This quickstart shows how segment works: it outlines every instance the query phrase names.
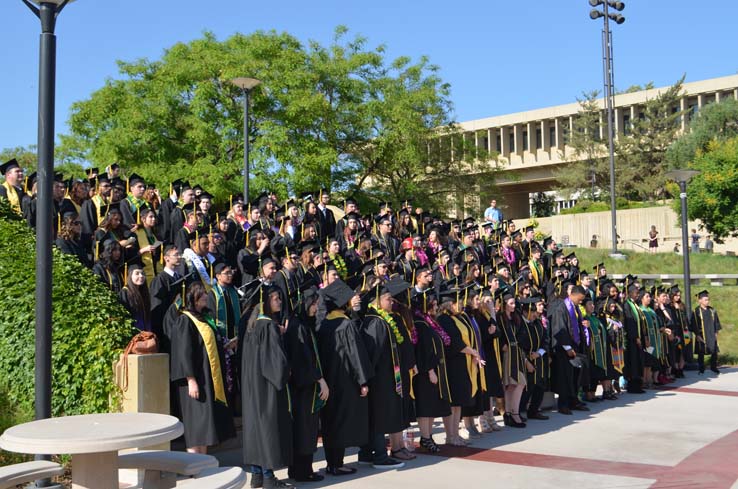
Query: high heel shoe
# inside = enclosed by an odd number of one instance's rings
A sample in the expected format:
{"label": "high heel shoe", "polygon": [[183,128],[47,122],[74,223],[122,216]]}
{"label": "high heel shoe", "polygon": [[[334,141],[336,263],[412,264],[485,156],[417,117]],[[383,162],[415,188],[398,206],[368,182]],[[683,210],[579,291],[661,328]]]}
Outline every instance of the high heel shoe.
{"label": "high heel shoe", "polygon": [[441,449],[434,441],[432,437],[426,438],[421,437],[419,445],[423,449],[430,453],[437,453],[441,451]]}
{"label": "high heel shoe", "polygon": [[520,421],[520,422],[515,420],[514,416],[518,416],[519,419],[520,417],[519,413],[511,413],[508,419],[510,423],[509,426],[517,428],[524,428],[527,426],[525,422]]}

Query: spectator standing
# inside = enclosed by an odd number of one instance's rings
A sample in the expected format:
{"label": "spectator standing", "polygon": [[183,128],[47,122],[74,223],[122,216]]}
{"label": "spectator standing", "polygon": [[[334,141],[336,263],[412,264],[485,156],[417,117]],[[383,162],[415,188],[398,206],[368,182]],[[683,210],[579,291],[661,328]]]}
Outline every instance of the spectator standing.
{"label": "spectator standing", "polygon": [[658,232],[655,225],[652,225],[648,234],[648,241],[649,253],[653,254],[657,253],[658,245]]}
{"label": "spectator standing", "polygon": [[503,215],[500,209],[498,209],[496,204],[496,199],[492,199],[490,202],[490,206],[486,209],[484,215],[485,221],[494,223],[493,224],[494,229],[498,229],[503,218]]}
{"label": "spectator standing", "polygon": [[711,239],[711,235],[707,235],[704,244],[704,248],[706,253],[713,253],[714,247],[714,243]]}
{"label": "spectator standing", "polygon": [[696,229],[692,229],[692,234],[690,235],[691,241],[691,252],[695,253],[699,253],[699,241],[702,237],[701,235],[697,234],[697,230]]}

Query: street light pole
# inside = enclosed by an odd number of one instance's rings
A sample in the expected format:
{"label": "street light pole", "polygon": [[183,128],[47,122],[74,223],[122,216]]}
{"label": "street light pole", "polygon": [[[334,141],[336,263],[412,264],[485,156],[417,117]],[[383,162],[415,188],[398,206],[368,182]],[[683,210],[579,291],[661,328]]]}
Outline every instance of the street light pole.
{"label": "street light pole", "polygon": [[253,78],[242,78],[244,77],[231,80],[232,84],[242,89],[244,95],[244,99],[243,103],[244,107],[244,185],[243,189],[244,193],[244,199],[247,203],[249,200],[249,169],[249,155],[250,151],[248,115],[251,90],[260,84],[260,80]]}
{"label": "street light pole", "polygon": [[[22,0],[41,21],[39,64],[38,146],[37,150],[38,166],[36,229],[35,332],[35,419],[51,418],[52,374],[52,287],[53,197],[52,193],[54,164],[55,82],[56,72],[56,37],[54,33],[57,17],[70,0]],[[51,485],[49,480],[38,480],[35,487],[47,487]],[[48,456],[41,455],[36,459],[48,459]]]}
{"label": "street light pole", "polygon": [[691,292],[691,282],[690,261],[688,239],[688,224],[687,201],[687,182],[693,177],[701,173],[696,170],[673,170],[666,173],[665,176],[678,182],[680,189],[681,217],[682,237],[683,262],[684,290],[683,298],[687,309],[687,315],[692,314],[691,301],[692,297]]}
{"label": "street light pole", "polygon": [[603,4],[603,11],[592,9],[589,18],[596,19],[603,16],[604,24],[602,35],[603,75],[604,81],[605,101],[607,117],[608,145],[609,155],[610,187],[612,240],[611,257],[620,259],[625,258],[617,249],[617,221],[615,183],[614,129],[614,72],[612,60],[612,38],[609,23],[610,19],[621,25],[626,19],[621,15],[608,12],[610,7],[620,11],[624,8],[624,2],[609,0],[589,0],[589,4],[594,7]]}

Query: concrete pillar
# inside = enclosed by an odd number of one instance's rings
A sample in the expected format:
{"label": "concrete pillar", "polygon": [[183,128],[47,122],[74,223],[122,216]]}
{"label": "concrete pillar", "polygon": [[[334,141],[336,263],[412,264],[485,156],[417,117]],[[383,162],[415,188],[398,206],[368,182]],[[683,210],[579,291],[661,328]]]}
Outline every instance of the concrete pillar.
{"label": "concrete pillar", "polygon": [[618,138],[620,134],[623,130],[622,108],[614,108],[614,138]]}
{"label": "concrete pillar", "polygon": [[509,136],[510,126],[501,126],[500,129],[500,142],[501,146],[500,151],[501,155],[505,157],[509,157],[511,150],[509,143]]}
{"label": "concrete pillar", "polygon": [[522,156],[524,147],[523,140],[523,124],[516,124],[514,127],[514,152],[517,154]]}
{"label": "concrete pillar", "polygon": [[698,106],[698,110],[701,110],[703,106],[704,102],[704,95],[702,94],[698,94],[697,97]]}
{"label": "concrete pillar", "polygon": [[715,101],[716,103],[720,103],[721,99],[721,92],[719,91],[718,90],[715,94]]}
{"label": "concrete pillar", "polygon": [[556,118],[554,121],[556,134],[556,149],[562,149],[564,145],[564,138],[563,129],[560,118]]}
{"label": "concrete pillar", "polygon": [[542,150],[549,152],[551,148],[549,135],[550,133],[551,122],[552,121],[548,120],[541,121],[542,139]]}
{"label": "concrete pillar", "polygon": [[527,126],[528,138],[528,152],[535,156],[537,152],[537,144],[536,140],[537,130],[540,126],[540,124],[536,122],[528,122]]}
{"label": "concrete pillar", "polygon": [[682,114],[680,118],[682,132],[686,131],[688,115],[687,113],[688,107],[688,102],[687,97],[682,97],[680,100],[680,111]]}

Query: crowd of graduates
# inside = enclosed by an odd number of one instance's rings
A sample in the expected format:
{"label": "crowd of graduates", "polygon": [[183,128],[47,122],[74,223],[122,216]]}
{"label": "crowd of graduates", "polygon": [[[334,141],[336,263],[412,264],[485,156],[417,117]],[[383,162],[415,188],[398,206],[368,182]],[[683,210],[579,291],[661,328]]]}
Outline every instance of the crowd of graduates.
{"label": "crowd of graduates", "polygon": [[[617,399],[622,390],[636,394],[684,375],[685,364],[697,353],[700,373],[704,373],[704,355],[711,355],[710,369],[717,373],[719,319],[706,290],[698,293],[698,307],[687,312],[677,286],[642,287],[632,274],[619,283],[609,277],[604,264],[583,268],[574,252],[565,253],[551,236],[537,241],[534,227],[519,229],[498,212],[486,212],[483,219],[444,220],[403,201],[397,209],[383,201],[376,213],[362,214],[353,198],[342,201],[343,215],[331,209],[328,188],[282,203],[269,191],[250,202],[237,195],[217,207],[208,191],[181,180],[173,181],[165,197],[135,173],[123,179],[116,164],[101,173],[91,168],[88,180],[65,181],[61,174],[54,181],[55,245],[91,269],[129,310],[137,328],[157,334],[162,349],[170,353],[173,412],[183,419],[187,449],[198,453],[235,435],[234,416],[242,417],[244,463],[252,469],[252,487],[283,487],[291,485],[275,478],[273,470],[287,466],[294,481],[315,481],[323,478],[311,466],[320,433],[325,453],[327,475],[340,476],[357,471],[342,464],[346,447],[360,447],[359,461],[378,469],[397,468],[417,457],[404,433],[416,421],[420,432],[419,450],[434,453],[443,450],[433,438],[433,419],[443,419],[446,446],[466,446],[484,434],[502,429],[495,415],[509,428],[525,429],[528,421],[549,419],[540,409],[546,390],[557,393],[559,415],[588,410],[587,404]],[[35,223],[35,183],[13,159],[0,167],[5,178],[0,193],[33,227]]]}

